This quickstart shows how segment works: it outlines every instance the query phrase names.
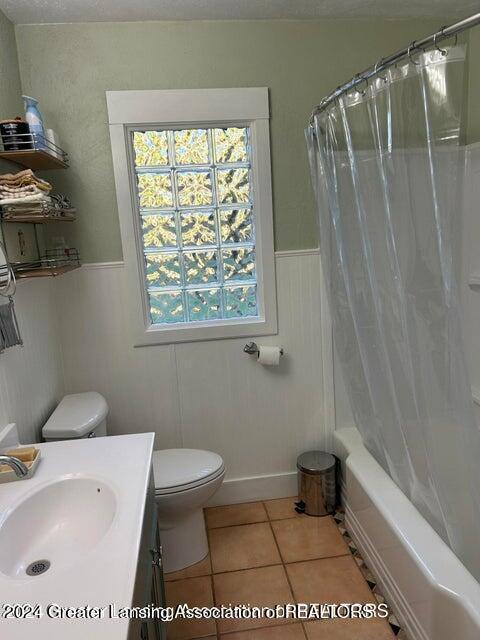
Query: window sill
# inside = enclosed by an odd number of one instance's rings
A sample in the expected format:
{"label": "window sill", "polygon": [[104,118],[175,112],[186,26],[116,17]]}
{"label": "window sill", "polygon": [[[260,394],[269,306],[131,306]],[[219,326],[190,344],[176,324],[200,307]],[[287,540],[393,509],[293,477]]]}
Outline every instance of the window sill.
{"label": "window sill", "polygon": [[269,322],[261,318],[251,318],[242,320],[224,321],[203,323],[175,324],[159,327],[155,325],[151,325],[137,336],[134,346],[140,347],[211,340],[230,339],[246,337],[272,335],[276,335],[278,331],[276,320]]}

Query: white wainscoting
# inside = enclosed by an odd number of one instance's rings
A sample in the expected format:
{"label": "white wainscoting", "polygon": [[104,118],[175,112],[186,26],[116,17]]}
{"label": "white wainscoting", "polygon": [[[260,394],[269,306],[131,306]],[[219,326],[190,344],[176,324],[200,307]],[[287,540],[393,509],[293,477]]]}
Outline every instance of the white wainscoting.
{"label": "white wainscoting", "polygon": [[331,380],[324,379],[322,351],[328,352],[329,334],[321,331],[321,313],[320,263],[318,250],[278,253],[276,257],[279,335],[259,338],[258,343],[283,346],[285,355],[278,368],[264,368],[242,351],[246,338],[133,348],[127,322],[127,291],[122,263],[88,265],[59,279],[57,285],[57,306],[62,322],[62,340],[67,393],[94,389],[105,395],[110,408],[109,430],[111,434],[151,431],[156,432],[156,448],[187,447],[211,449],[221,454],[227,466],[227,481],[215,502],[231,502],[296,493],[296,455],[305,449],[329,447],[331,441],[333,397],[324,398],[324,389],[330,389]]}
{"label": "white wainscoting", "polygon": [[54,279],[47,279],[23,281],[18,283],[15,299],[15,306],[24,346],[11,348],[0,355],[0,428],[11,422],[17,423],[20,441],[26,443],[39,441],[41,428],[53,409],[64,393],[61,349],[58,324],[61,320],[56,311],[55,286]]}

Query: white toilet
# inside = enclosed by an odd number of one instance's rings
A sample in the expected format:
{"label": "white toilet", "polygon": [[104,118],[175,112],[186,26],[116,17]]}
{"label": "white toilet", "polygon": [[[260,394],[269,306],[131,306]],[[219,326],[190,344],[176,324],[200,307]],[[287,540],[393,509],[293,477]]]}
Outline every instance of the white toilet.
{"label": "white toilet", "polygon": [[[156,499],[163,552],[163,564],[165,572],[174,572],[201,561],[209,553],[203,511],[204,506],[222,484],[225,473],[224,463],[220,456],[212,452],[193,449],[168,449],[153,452],[153,467]],[[42,435],[46,441],[83,438],[107,435],[106,419],[109,410],[105,400],[97,391],[65,395],[42,429]]]}
{"label": "white toilet", "polygon": [[196,563],[203,559],[208,554],[208,544],[203,512],[203,508],[208,500],[212,497],[221,485],[225,474],[225,469],[222,457],[213,452],[193,449],[168,449],[153,452],[153,463],[156,499],[158,510],[159,526],[164,558],[164,571],[168,573],[179,570]]}
{"label": "white toilet", "polygon": [[96,392],[85,392],[76,394],[66,395],[60,402],[42,429],[43,438],[47,441],[107,436],[106,420],[108,413],[108,406],[104,397]]}

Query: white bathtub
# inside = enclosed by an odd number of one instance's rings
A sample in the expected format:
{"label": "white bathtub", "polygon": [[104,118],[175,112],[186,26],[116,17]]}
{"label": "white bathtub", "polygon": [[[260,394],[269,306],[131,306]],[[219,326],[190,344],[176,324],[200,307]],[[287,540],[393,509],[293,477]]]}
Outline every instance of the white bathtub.
{"label": "white bathtub", "polygon": [[342,462],[342,491],[346,514],[346,526],[378,580],[386,597],[412,640],[480,640],[480,585],[394,483],[363,445],[358,431],[354,427],[335,431],[335,452]]}

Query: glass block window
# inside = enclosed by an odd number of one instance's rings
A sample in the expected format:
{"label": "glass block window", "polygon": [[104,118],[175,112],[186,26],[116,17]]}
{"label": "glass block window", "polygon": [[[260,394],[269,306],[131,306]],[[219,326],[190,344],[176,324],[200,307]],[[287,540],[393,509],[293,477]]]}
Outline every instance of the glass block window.
{"label": "glass block window", "polygon": [[232,127],[223,128],[190,128],[170,130],[136,130],[131,133],[138,211],[142,243],[145,282],[151,323],[156,324],[189,323],[228,319],[258,317],[255,240],[255,208],[252,195],[250,127]]}

